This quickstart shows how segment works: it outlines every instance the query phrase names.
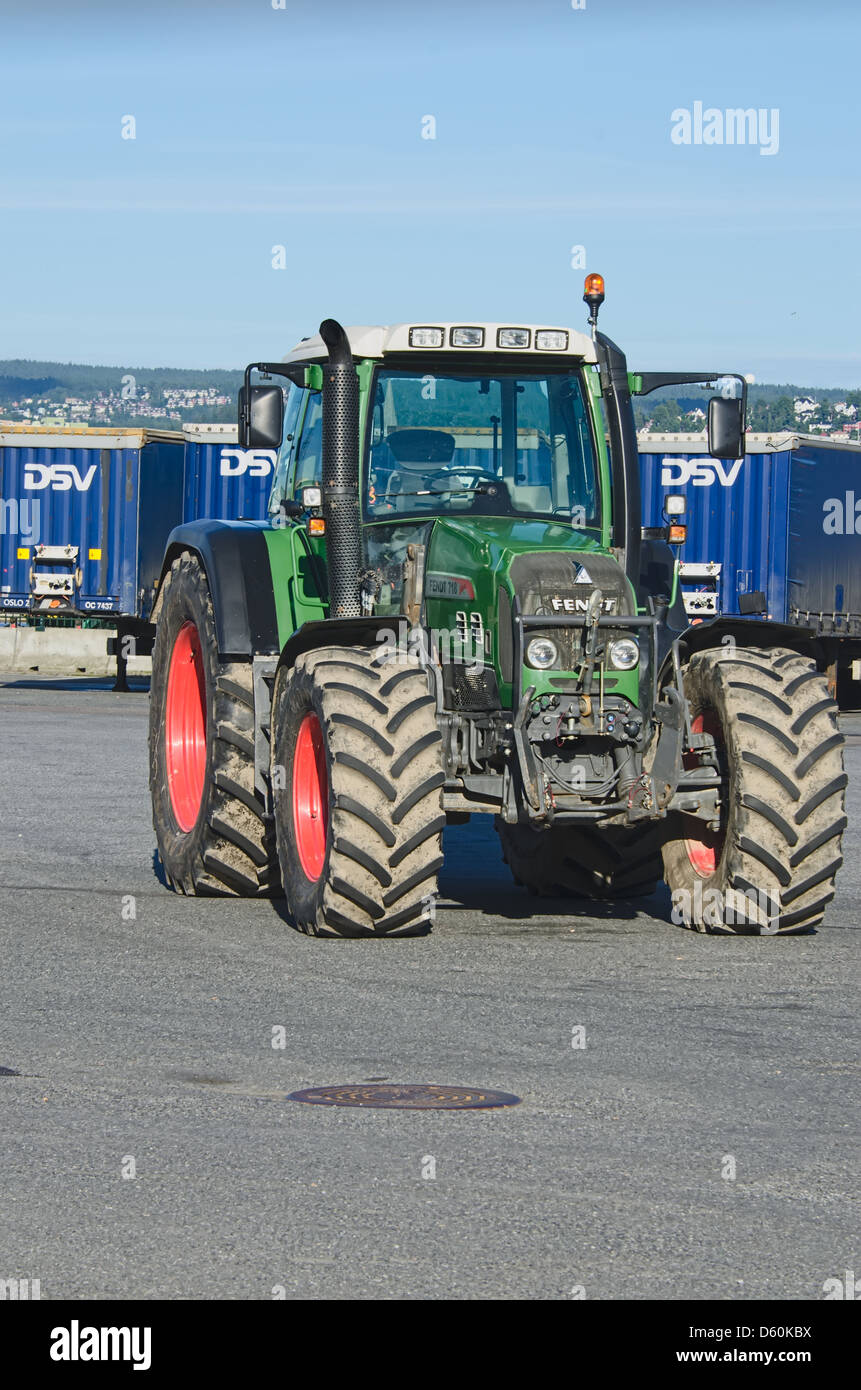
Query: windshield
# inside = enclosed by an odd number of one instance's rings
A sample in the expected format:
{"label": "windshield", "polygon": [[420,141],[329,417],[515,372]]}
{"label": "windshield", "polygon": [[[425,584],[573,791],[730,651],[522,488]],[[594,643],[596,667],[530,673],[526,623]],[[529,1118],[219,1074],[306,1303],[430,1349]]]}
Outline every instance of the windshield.
{"label": "windshield", "polygon": [[477,375],[464,373],[419,376],[409,371],[380,370],[376,380],[365,489],[365,516],[377,519],[406,515],[477,512],[498,515],[519,514],[567,519],[579,527],[598,525],[598,472],[583,385],[579,373]]}

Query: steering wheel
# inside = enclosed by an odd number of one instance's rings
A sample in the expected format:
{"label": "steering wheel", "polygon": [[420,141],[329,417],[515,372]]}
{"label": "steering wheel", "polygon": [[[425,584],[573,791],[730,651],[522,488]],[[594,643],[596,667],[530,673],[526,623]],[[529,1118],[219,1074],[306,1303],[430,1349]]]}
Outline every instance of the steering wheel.
{"label": "steering wheel", "polygon": [[[493,486],[491,496],[502,490],[504,485],[498,476],[475,465],[465,464],[464,466],[452,469],[442,469],[416,476],[416,481],[422,484],[421,491],[433,495],[441,495],[446,492],[456,493],[472,491],[471,483],[485,482]],[[392,475],[387,482],[384,495],[387,502],[391,502],[403,491],[410,493],[413,489],[403,489],[403,483],[406,475],[401,471]],[[460,474],[467,475],[471,482],[461,483]],[[396,480],[397,490],[392,487]]]}
{"label": "steering wheel", "polygon": [[[472,464],[466,464],[462,466],[456,466],[449,470],[441,470],[424,480],[433,491],[433,485],[440,479],[452,482],[460,479],[461,475],[466,475],[476,482],[485,481],[498,488],[502,481],[497,475]],[[451,491],[458,491],[458,488],[453,486]]]}

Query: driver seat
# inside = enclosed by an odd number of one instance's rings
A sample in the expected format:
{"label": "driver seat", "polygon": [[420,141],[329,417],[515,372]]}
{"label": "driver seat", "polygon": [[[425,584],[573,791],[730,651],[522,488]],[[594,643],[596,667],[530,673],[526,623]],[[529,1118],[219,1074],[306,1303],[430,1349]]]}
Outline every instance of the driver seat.
{"label": "driver seat", "polygon": [[[455,436],[447,431],[427,428],[401,428],[392,430],[386,437],[385,442],[396,466],[390,475],[385,497],[396,506],[398,495],[423,487],[426,478],[451,466],[456,446]],[[430,496],[403,498],[407,510],[423,511],[437,509],[438,498]]]}
{"label": "driver seat", "polygon": [[538,485],[530,486],[518,484],[515,489],[515,493],[518,509],[540,513],[553,514],[552,496],[550,487]]}
{"label": "driver seat", "polygon": [[456,441],[454,435],[444,430],[424,428],[403,428],[391,430],[385,441],[398,465],[411,471],[425,472],[436,467],[444,468],[450,465],[454,456]]}

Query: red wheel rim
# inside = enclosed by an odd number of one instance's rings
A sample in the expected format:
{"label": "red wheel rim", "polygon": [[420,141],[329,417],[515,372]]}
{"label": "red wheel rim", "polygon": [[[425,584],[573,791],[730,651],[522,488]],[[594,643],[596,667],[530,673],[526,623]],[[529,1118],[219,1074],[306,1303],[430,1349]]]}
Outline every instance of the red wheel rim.
{"label": "red wheel rim", "polygon": [[298,732],[294,753],[293,782],[293,813],[298,853],[302,868],[309,880],[316,881],[321,875],[325,858],[328,822],[328,782],[323,735],[317,715],[310,712],[303,719]]}
{"label": "red wheel rim", "polygon": [[180,829],[187,833],[194,827],[200,808],[205,780],[206,760],[206,728],[205,679],[199,634],[194,623],[188,620],[180,629],[175,640],[169,668],[165,716],[165,740],[168,788],[173,812]]}
{"label": "red wheel rim", "polygon": [[[690,863],[697,875],[704,879],[710,878],[716,871],[722,856],[725,838],[725,828],[723,824],[717,833],[704,827],[699,838],[687,838],[685,844]],[[710,734],[714,739],[719,754],[724,747],[721,724],[714,710],[708,709],[693,717],[691,725],[692,732]]]}

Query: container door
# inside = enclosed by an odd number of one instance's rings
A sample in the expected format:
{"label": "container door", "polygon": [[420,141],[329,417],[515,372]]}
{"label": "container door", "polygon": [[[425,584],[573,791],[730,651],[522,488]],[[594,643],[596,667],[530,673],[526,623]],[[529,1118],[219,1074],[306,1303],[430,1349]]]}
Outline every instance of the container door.
{"label": "container door", "polygon": [[782,575],[785,571],[787,454],[753,453],[738,461],[713,459],[701,452],[664,451],[640,454],[644,526],[665,525],[664,500],[668,494],[684,494],[687,504],[687,538],[679,548],[680,577],[686,610],[692,623],[722,614],[737,615],[742,595],[763,591],[768,615],[782,620]]}
{"label": "container door", "polygon": [[804,444],[792,454],[790,487],[788,604],[789,620],[813,626],[822,631],[861,637],[861,449],[852,446],[831,448]]}
{"label": "container door", "polygon": [[16,536],[3,535],[2,608],[57,617],[72,613],[95,617],[118,611],[120,604],[119,567],[130,529],[134,540],[134,466],[126,467],[124,455],[134,456],[133,450],[41,444],[35,435],[32,443],[21,441],[2,448],[3,497],[15,497],[18,513]]}

